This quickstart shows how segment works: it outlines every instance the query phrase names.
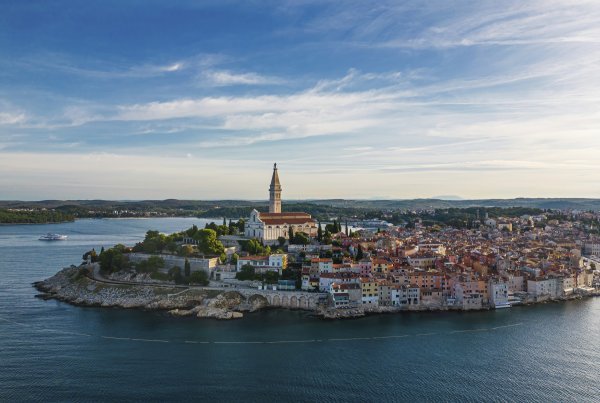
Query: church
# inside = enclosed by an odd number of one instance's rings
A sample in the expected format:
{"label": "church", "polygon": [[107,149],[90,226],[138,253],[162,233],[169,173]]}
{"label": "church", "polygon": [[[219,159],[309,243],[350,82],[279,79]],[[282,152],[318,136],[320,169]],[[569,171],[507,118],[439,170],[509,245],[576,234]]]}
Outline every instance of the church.
{"label": "church", "polygon": [[299,212],[282,212],[281,203],[281,194],[282,190],[278,173],[277,164],[274,164],[273,172],[269,189],[269,213],[262,213],[254,209],[251,213],[249,220],[245,224],[245,236],[251,238],[256,238],[265,244],[276,244],[281,236],[289,240],[290,228],[294,233],[303,232],[313,238],[317,236],[317,224],[310,214]]}

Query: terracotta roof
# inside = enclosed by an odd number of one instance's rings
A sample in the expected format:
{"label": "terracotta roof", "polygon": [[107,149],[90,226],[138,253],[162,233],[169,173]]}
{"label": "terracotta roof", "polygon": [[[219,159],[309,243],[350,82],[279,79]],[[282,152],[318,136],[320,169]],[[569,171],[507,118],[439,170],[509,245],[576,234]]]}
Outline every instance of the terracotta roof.
{"label": "terracotta roof", "polygon": [[270,258],[267,256],[247,256],[245,257],[239,257],[239,260],[255,260],[253,261],[262,260],[267,260]]}
{"label": "terracotta roof", "polygon": [[261,217],[261,222],[262,220],[265,225],[273,225],[296,224],[313,224],[316,222],[315,221],[311,219],[301,218],[287,218],[283,219],[271,218],[266,218],[266,219]]}

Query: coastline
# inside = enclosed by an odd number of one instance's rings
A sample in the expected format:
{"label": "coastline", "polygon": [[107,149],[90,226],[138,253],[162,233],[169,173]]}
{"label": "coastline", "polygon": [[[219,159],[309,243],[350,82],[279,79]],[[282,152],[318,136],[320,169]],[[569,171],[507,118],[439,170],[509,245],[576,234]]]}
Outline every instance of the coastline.
{"label": "coastline", "polygon": [[[263,291],[244,289],[219,289],[215,287],[188,286],[160,283],[125,283],[106,279],[101,281],[94,277],[93,272],[82,266],[73,266],[62,269],[50,278],[32,284],[41,293],[35,296],[45,300],[52,299],[83,307],[97,307],[164,311],[173,316],[221,319],[240,319],[247,313],[254,312],[265,309],[297,309],[313,312],[316,316],[329,320],[352,319],[367,316],[408,312],[475,312],[493,310],[490,306],[480,309],[466,310],[448,306],[443,307],[421,306],[410,309],[400,309],[392,307],[382,307],[366,310],[361,307],[341,309],[335,309],[323,302],[292,306],[275,302]],[[543,301],[528,301],[520,305],[526,306],[550,303],[557,303],[599,296],[600,292],[596,291],[588,295],[578,295]],[[290,295],[295,292],[283,291]]]}
{"label": "coastline", "polygon": [[32,223],[28,222],[18,223],[0,223],[0,226],[22,225],[44,225],[59,224],[72,223],[76,221],[78,219],[74,219],[72,220],[60,221],[52,222],[48,222]]}
{"label": "coastline", "polygon": [[207,220],[211,220],[215,222],[221,221],[224,217],[213,218],[215,217],[207,217],[209,218],[202,217],[183,215],[170,215],[168,216],[162,216],[140,217],[135,216],[129,217],[78,217],[71,220],[60,221],[52,222],[42,222],[38,223],[24,222],[4,223],[0,223],[0,226],[23,225],[40,225],[61,224],[72,223],[81,220],[145,220],[165,218],[183,218],[192,219]]}

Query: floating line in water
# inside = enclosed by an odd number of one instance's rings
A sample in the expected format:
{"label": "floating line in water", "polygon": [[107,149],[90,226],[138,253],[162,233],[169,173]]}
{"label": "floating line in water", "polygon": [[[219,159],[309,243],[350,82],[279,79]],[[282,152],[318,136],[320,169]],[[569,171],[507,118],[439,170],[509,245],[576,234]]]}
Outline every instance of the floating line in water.
{"label": "floating line in water", "polygon": [[122,337],[106,336],[102,335],[101,338],[108,339],[119,340],[132,341],[149,342],[166,343],[170,343],[170,341],[166,340],[154,339],[134,338]]}
{"label": "floating line in water", "polygon": [[406,338],[413,337],[425,337],[437,335],[467,333],[474,333],[492,331],[514,327],[523,325],[523,322],[486,328],[466,329],[440,333],[431,332],[427,333],[408,334],[366,337],[333,338],[323,339],[283,340],[243,341],[223,341],[189,340],[179,341],[175,340],[153,339],[122,337],[102,335],[94,335],[85,333],[68,331],[57,329],[52,329],[19,322],[5,318],[0,317],[0,321],[42,332],[48,332],[87,337],[97,337],[109,340],[160,343],[206,344],[235,345],[262,344],[281,344],[304,343],[338,342],[351,341],[365,341]]}

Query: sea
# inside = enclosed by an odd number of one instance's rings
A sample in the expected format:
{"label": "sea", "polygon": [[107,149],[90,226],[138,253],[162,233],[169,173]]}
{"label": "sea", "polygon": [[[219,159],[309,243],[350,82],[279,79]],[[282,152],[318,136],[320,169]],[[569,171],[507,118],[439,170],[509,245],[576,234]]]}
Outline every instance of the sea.
{"label": "sea", "polygon": [[[170,317],[166,312],[77,307],[57,301],[38,299],[31,283],[51,276],[63,267],[80,263],[84,252],[119,243],[134,245],[150,228],[168,233],[202,225],[208,220],[189,218],[146,219],[85,219],[70,223],[43,225],[0,225],[0,402],[82,402],[243,401],[272,402],[298,401],[307,402],[379,402],[384,401],[587,402],[600,401],[600,298],[481,312],[432,312],[371,316],[353,320],[325,321],[303,311],[270,310],[246,315],[242,320],[227,321]],[[47,232],[69,235],[67,241],[45,242],[37,239]]]}

